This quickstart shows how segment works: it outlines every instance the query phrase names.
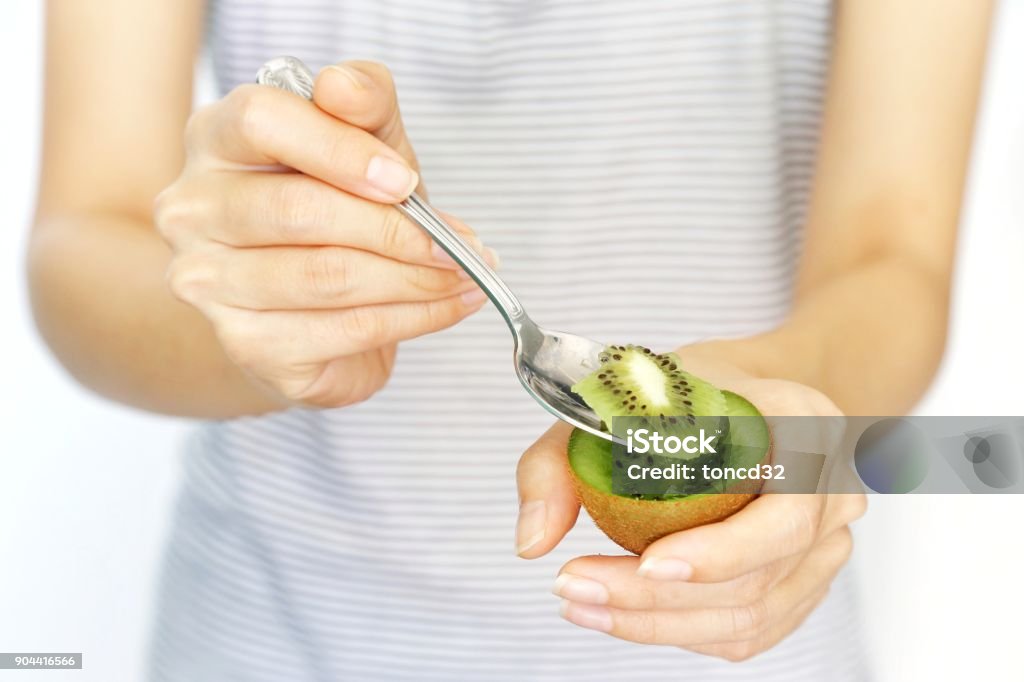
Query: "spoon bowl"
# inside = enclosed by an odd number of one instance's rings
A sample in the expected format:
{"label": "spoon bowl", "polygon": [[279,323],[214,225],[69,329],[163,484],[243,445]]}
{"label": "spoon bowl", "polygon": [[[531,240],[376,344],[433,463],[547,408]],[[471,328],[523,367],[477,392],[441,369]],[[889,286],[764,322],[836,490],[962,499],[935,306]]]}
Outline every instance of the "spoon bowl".
{"label": "spoon bowl", "polygon": [[515,336],[514,363],[516,373],[524,388],[551,414],[577,427],[608,439],[611,435],[601,430],[601,419],[570,389],[573,385],[597,369],[600,364],[598,358],[605,346],[588,338],[562,332],[550,331],[538,326],[527,317],[526,321]]}

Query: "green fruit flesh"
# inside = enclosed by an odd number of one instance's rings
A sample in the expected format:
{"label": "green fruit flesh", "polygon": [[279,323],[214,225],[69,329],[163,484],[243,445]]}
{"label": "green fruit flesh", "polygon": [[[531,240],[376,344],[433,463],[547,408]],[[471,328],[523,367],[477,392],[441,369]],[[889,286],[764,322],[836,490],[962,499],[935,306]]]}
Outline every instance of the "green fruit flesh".
{"label": "green fruit flesh", "polygon": [[640,346],[610,346],[601,355],[601,368],[571,387],[603,421],[607,430],[611,430],[613,417],[672,417],[692,420],[696,417],[722,416],[726,414],[726,402],[722,392],[711,384],[680,369],[681,362],[674,353],[658,354]]}
{"label": "green fruit flesh", "polygon": [[[770,434],[767,424],[756,408],[743,397],[731,392],[720,392],[723,407],[718,413],[727,417],[728,425],[723,435],[720,456],[711,464],[733,468],[748,468],[761,463],[770,445]],[[612,488],[612,477],[614,464],[612,443],[599,437],[577,429],[571,433],[568,449],[569,463],[577,477],[585,484],[604,493],[615,494]],[[703,494],[727,491],[728,483],[721,481],[698,481],[689,482],[685,489],[667,487],[663,494],[648,496],[644,499],[673,500],[685,497],[698,497]]]}

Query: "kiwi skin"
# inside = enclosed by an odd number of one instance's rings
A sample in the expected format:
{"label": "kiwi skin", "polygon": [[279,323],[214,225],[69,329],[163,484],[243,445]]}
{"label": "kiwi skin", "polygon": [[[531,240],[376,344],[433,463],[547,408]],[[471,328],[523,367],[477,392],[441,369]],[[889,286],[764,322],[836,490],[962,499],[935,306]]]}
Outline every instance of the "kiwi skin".
{"label": "kiwi skin", "polygon": [[756,496],[756,492],[710,494],[663,501],[635,499],[613,495],[599,491],[584,483],[573,472],[572,477],[578,498],[598,527],[611,539],[624,549],[638,555],[643,553],[650,544],[667,535],[698,526],[723,520],[743,508]]}
{"label": "kiwi skin", "polygon": [[[738,480],[730,483],[728,493],[695,494],[675,499],[661,500],[637,499],[618,495],[597,489],[581,479],[566,459],[567,465],[578,499],[598,527],[611,539],[622,548],[637,555],[642,554],[650,544],[667,535],[694,527],[724,520],[744,507],[757,496],[762,484],[760,480]],[[774,440],[769,435],[769,443],[759,464],[771,464]],[[573,440],[579,438],[597,438],[579,430],[574,430],[570,436],[569,449],[573,448]]]}

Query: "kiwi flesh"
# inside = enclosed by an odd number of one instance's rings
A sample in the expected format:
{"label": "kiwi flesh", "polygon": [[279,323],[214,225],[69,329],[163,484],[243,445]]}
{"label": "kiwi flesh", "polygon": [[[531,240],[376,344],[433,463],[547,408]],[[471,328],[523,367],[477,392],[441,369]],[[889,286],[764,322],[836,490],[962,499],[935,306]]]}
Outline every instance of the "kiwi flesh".
{"label": "kiwi flesh", "polygon": [[[701,465],[747,468],[771,462],[771,437],[768,427],[759,411],[742,396],[719,388],[682,370],[679,358],[673,354],[655,354],[645,348],[633,346],[611,346],[601,355],[602,367],[572,387],[609,427],[614,416],[648,417],[655,428],[681,429],[713,417],[722,421],[720,446],[714,455],[697,455],[687,461],[699,470]],[[616,493],[613,485],[614,467],[622,467],[622,448],[598,436],[577,429],[572,432],[568,446],[568,467],[581,503],[599,528],[622,548],[640,555],[649,544],[668,534],[726,518],[750,502],[760,490],[760,480],[692,480],[685,484],[666,482],[663,488],[646,495]],[[670,460],[658,461],[661,455],[647,460],[656,467]]]}
{"label": "kiwi flesh", "polygon": [[599,355],[601,367],[571,387],[603,421],[607,428],[611,426],[612,418],[618,416],[645,416],[660,417],[669,416],[691,420],[698,416],[723,416],[726,406],[722,392],[709,383],[690,374],[680,368],[681,362],[674,353],[655,354],[647,348],[639,346],[611,346]]}

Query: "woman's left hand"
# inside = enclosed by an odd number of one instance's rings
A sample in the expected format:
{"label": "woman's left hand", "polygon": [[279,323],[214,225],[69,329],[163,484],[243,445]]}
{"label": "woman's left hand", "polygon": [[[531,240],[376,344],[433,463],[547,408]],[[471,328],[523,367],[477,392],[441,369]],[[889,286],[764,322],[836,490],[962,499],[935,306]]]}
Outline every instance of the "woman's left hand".
{"label": "woman's left hand", "polygon": [[[833,579],[851,555],[852,542],[849,524],[865,513],[866,501],[864,494],[764,494],[724,521],[672,534],[653,543],[640,557],[595,555],[576,558],[562,567],[553,590],[562,600],[561,615],[572,623],[640,643],[671,645],[733,661],[744,660],[770,648],[796,629],[824,598]],[[523,558],[536,558],[550,551],[574,525],[579,509],[565,461],[569,426],[557,423],[521,457],[517,474],[521,507],[517,531],[517,551]],[[765,415],[798,415],[841,416],[835,405],[819,392],[797,383],[732,375],[723,385],[750,399]]]}

